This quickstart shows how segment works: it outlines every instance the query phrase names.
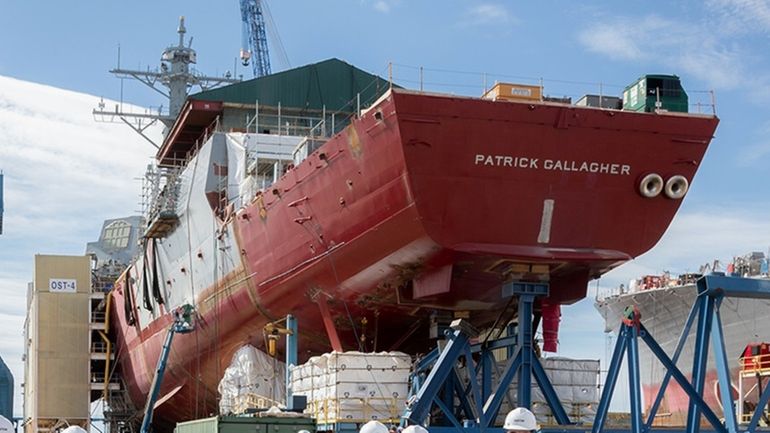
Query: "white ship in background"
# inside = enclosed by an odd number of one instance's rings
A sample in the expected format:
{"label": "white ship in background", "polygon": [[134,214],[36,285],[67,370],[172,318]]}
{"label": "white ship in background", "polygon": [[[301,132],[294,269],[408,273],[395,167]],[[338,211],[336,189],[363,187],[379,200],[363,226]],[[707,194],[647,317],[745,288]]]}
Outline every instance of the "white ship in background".
{"label": "white ship in background", "polygon": [[[669,356],[673,355],[681,333],[696,297],[696,280],[703,274],[713,271],[723,271],[730,275],[754,278],[770,278],[768,271],[769,259],[763,252],[755,252],[734,259],[724,270],[718,262],[701,267],[700,273],[675,276],[665,273],[661,275],[649,275],[633,281],[626,287],[622,286],[612,293],[597,297],[595,306],[605,319],[605,332],[616,333],[619,328],[623,311],[628,305],[636,305],[641,313],[641,321]],[[770,341],[770,300],[725,298],[720,309],[724,333],[725,346],[734,386],[734,398],[738,397],[738,376],[744,351],[748,345]],[[665,393],[655,424],[670,426],[686,424],[689,400],[683,390],[673,380]],[[640,363],[645,413],[650,408],[657,394],[666,371],[645,345],[640,345]],[[710,353],[704,398],[712,408],[721,408],[713,354]],[[770,380],[770,374],[761,375],[762,387],[756,387],[757,377],[752,373],[749,378],[745,378],[743,387],[745,412],[758,400],[757,388],[764,389]],[[686,375],[690,375],[695,341],[693,328],[679,359],[678,366]]]}

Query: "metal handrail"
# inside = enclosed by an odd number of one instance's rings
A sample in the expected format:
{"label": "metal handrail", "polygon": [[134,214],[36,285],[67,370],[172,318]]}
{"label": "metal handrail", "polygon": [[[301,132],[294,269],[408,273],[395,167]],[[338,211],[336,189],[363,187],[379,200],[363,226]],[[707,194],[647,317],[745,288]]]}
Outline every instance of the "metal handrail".
{"label": "metal handrail", "polygon": [[[770,373],[770,354],[762,354],[758,355],[755,355],[743,357],[743,356],[739,358],[739,363],[741,367],[741,373]],[[749,367],[747,367],[747,363],[751,363]]]}

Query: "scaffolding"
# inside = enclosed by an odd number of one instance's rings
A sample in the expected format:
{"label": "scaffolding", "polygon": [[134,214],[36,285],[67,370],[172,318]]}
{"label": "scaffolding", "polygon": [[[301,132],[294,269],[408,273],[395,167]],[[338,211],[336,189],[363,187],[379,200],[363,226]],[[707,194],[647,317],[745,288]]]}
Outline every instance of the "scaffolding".
{"label": "scaffolding", "polygon": [[144,233],[144,238],[163,238],[175,228],[179,221],[178,211],[180,178],[182,167],[176,166],[162,166],[151,164],[147,167],[142,185],[142,213],[148,224]]}

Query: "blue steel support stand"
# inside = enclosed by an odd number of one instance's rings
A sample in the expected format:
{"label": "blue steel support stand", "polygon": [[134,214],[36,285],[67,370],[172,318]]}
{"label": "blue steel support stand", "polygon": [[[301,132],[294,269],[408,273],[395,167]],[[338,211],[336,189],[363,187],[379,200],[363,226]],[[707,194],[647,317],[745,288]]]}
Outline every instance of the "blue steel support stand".
{"label": "blue steel support stand", "polygon": [[291,376],[291,367],[297,365],[298,353],[298,347],[297,343],[298,335],[298,331],[296,318],[290,314],[286,316],[286,327],[287,331],[286,338],[286,367],[285,378],[286,404],[289,409],[293,409],[292,398],[292,393],[290,380]]}
{"label": "blue steel support stand", "polygon": [[[625,351],[628,355],[629,381],[630,385],[632,433],[645,433],[649,432],[669,382],[673,378],[688,395],[690,399],[686,433],[699,433],[702,414],[718,433],[739,433],[738,425],[733,404],[732,387],[719,308],[724,297],[770,299],[770,281],[729,277],[719,274],[713,274],[700,278],[697,283],[698,296],[691,310],[672,359],[671,360],[641,323],[638,311],[627,308],[609,368],[592,431],[598,433],[603,430],[610,402]],[[639,398],[639,374],[637,342],[640,337],[667,371],[646,422],[642,424],[641,404]],[[702,399],[710,342],[713,348],[724,415],[724,424]],[[692,372],[692,382],[675,366],[697,316],[698,321]],[[763,409],[770,400],[770,386],[761,396],[746,432],[755,433]]]}
{"label": "blue steel support stand", "polygon": [[[534,351],[532,322],[533,306],[536,296],[548,296],[548,284],[513,282],[503,286],[503,296],[518,296],[518,330],[516,338],[508,337],[482,344],[471,345],[470,340],[476,336],[476,331],[466,322],[459,320],[453,321],[447,334],[447,342],[441,351],[435,350],[417,363],[412,381],[414,395],[402,417],[402,424],[426,424],[431,408],[435,404],[455,431],[470,431],[483,432],[492,427],[514,376],[518,375],[517,406],[531,407],[531,387],[533,373],[559,425],[568,425],[570,421],[560,402],[556,393]],[[492,381],[492,372],[494,368],[494,360],[492,351],[501,348],[508,348],[510,356],[495,387]],[[468,386],[464,389],[455,369],[459,357],[464,357],[466,367],[471,374]],[[479,353],[478,362],[474,363],[472,353]],[[430,430],[435,432],[443,428],[432,425]],[[460,403],[456,408],[454,402],[455,394]]]}

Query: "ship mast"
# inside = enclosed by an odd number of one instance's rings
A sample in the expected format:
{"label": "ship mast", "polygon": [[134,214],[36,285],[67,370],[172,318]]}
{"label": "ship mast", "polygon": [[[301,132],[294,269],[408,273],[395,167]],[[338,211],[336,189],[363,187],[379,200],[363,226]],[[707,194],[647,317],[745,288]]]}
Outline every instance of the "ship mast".
{"label": "ship mast", "polygon": [[[197,55],[195,50],[191,48],[192,37],[186,45],[184,40],[186,31],[184,23],[184,17],[180,17],[179,25],[177,31],[179,35],[178,44],[167,47],[161,55],[160,69],[142,71],[121,68],[119,55],[117,67],[109,71],[121,80],[121,96],[120,101],[113,110],[106,110],[103,99],[92,113],[97,121],[117,123],[123,122],[132,128],[155,147],[160,148],[159,144],[155,143],[145,132],[147,128],[159,121],[165,126],[164,133],[172,126],[184,103],[191,89],[196,86],[202,90],[207,90],[226,84],[235,83],[242,80],[232,78],[230,71],[221,77],[207,76],[200,74],[189,66],[197,62]],[[134,79],[144,84],[162,95],[168,99],[168,111],[164,112],[162,106],[153,112],[148,110],[144,113],[131,113],[123,110],[122,91],[122,79]]]}

